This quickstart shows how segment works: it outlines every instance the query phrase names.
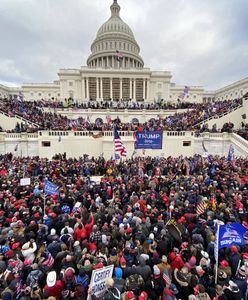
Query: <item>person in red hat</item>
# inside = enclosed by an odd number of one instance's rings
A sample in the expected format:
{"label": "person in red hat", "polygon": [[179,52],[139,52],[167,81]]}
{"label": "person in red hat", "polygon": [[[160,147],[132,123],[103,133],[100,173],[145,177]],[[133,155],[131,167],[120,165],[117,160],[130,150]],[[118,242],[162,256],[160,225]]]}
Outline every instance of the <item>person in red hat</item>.
{"label": "person in red hat", "polygon": [[229,261],[229,262],[231,269],[232,276],[234,277],[236,274],[237,269],[242,256],[241,255],[238,250],[237,246],[233,246],[235,245],[231,246],[231,255]]}
{"label": "person in red hat", "polygon": [[126,299],[129,300],[135,300],[135,295],[132,291],[128,291],[127,293],[126,291]]}
{"label": "person in red hat", "polygon": [[139,296],[138,300],[148,300],[148,294],[144,291],[143,290]]}

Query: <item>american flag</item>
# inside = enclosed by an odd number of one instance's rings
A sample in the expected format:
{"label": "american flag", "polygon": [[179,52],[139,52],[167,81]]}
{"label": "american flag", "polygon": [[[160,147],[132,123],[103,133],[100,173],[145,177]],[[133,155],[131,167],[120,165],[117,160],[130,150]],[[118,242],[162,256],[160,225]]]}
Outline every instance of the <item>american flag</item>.
{"label": "american flag", "polygon": [[204,203],[205,202],[201,201],[197,204],[196,211],[196,213],[198,216],[204,213],[205,209]]}
{"label": "american flag", "polygon": [[167,286],[168,284],[170,287],[171,283],[171,280],[168,274],[166,273],[168,272],[163,272],[163,278]]}
{"label": "american flag", "polygon": [[119,61],[121,61],[119,60],[123,58],[123,54],[118,50],[116,50],[116,60]]}
{"label": "american flag", "polygon": [[119,153],[121,157],[122,156],[125,157],[127,156],[127,152],[125,147],[122,142],[116,127],[114,129],[114,139],[115,153]]}

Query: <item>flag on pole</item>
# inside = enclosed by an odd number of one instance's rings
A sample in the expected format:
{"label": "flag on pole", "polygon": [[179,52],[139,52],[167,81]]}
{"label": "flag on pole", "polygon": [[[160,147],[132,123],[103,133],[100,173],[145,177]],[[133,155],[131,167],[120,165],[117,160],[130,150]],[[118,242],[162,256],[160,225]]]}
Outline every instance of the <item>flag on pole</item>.
{"label": "flag on pole", "polygon": [[123,54],[118,50],[116,50],[116,60],[119,61],[123,58]]}
{"label": "flag on pole", "polygon": [[59,193],[59,187],[48,180],[46,178],[44,187],[45,195],[58,195]]}
{"label": "flag on pole", "polygon": [[202,146],[204,151],[203,156],[203,157],[207,158],[208,162],[212,164],[213,162],[213,160],[211,156],[208,152],[208,151],[205,146],[204,141],[202,141]]}
{"label": "flag on pole", "polygon": [[109,116],[106,116],[106,120],[108,125],[110,125],[112,122],[111,116],[107,115]]}
{"label": "flag on pole", "polygon": [[61,140],[61,136],[59,136],[58,141],[59,142],[61,142],[62,138]]}
{"label": "flag on pole", "polygon": [[203,202],[202,200],[197,204],[196,209],[196,214],[199,216],[205,212],[204,200]]}
{"label": "flag on pole", "polygon": [[227,160],[230,161],[234,160],[234,147],[231,143],[230,145],[228,155]]}
{"label": "flag on pole", "polygon": [[122,142],[116,127],[114,129],[114,145],[115,153],[117,153],[121,156],[126,157],[127,155],[127,153],[126,148]]}
{"label": "flag on pole", "polygon": [[248,231],[248,229],[241,224],[239,223],[234,223],[230,224],[221,225],[220,224],[217,239],[218,237],[218,250],[223,248],[226,247],[230,247],[233,245],[244,245],[246,242]]}
{"label": "flag on pole", "polygon": [[17,143],[14,149],[15,153],[18,149],[18,145]]}

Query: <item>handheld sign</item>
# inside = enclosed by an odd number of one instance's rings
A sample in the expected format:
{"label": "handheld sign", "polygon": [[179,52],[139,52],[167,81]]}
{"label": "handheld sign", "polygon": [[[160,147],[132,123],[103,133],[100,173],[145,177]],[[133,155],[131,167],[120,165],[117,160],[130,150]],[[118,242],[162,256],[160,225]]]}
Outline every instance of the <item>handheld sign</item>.
{"label": "handheld sign", "polygon": [[[114,265],[112,265],[96,270],[95,269],[92,273],[91,279],[90,286],[92,289],[92,294],[96,296],[96,297],[100,297],[103,296],[106,290],[106,281],[108,278],[112,278],[112,276]],[[90,298],[90,296],[88,296],[87,300],[91,299]]]}
{"label": "handheld sign", "polygon": [[25,186],[30,185],[30,178],[21,178],[20,181],[20,186]]}
{"label": "handheld sign", "polygon": [[135,149],[162,149],[163,135],[163,131],[146,131],[142,132],[135,132]]}

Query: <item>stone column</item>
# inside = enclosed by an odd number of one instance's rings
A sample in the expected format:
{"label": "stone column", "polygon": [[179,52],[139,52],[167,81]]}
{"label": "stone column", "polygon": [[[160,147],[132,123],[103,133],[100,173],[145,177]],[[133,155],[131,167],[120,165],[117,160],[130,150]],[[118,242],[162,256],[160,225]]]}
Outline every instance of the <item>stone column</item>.
{"label": "stone column", "polygon": [[112,56],[112,68],[114,68],[114,56]]}
{"label": "stone column", "polygon": [[96,100],[99,100],[99,78],[96,78]]}
{"label": "stone column", "polygon": [[133,99],[136,100],[136,79],[134,79],[134,88],[133,95]]}
{"label": "stone column", "polygon": [[146,80],[144,77],[143,82],[143,97],[144,101],[146,99],[145,90],[145,86]]}
{"label": "stone column", "polygon": [[122,99],[123,92],[122,91],[122,78],[120,78],[120,99]]}
{"label": "stone column", "polygon": [[100,100],[103,100],[103,78],[100,78]]}
{"label": "stone column", "polygon": [[90,100],[89,93],[89,78],[86,78],[86,99],[89,100]]}
{"label": "stone column", "polygon": [[113,95],[112,82],[112,78],[110,78],[110,95],[111,101],[113,99]]}
{"label": "stone column", "polygon": [[82,100],[84,101],[86,97],[85,96],[85,78],[83,78],[82,81]]}
{"label": "stone column", "polygon": [[148,79],[147,82],[147,100],[150,101],[151,100],[150,97],[150,79]]}
{"label": "stone column", "polygon": [[130,97],[128,98],[132,99],[132,79],[130,77]]}

